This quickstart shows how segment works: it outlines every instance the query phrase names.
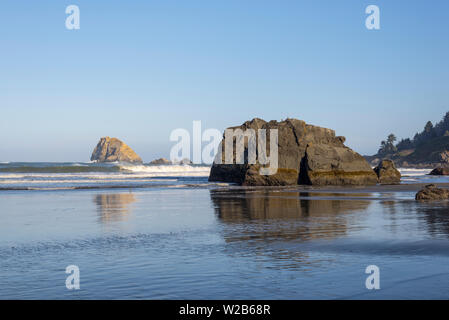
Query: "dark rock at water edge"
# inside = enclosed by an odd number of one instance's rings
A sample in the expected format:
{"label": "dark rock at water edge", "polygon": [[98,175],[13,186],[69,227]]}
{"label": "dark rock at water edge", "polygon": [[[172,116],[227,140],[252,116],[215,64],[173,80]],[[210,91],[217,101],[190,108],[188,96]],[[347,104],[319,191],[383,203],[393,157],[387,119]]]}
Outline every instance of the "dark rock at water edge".
{"label": "dark rock at water edge", "polygon": [[181,160],[176,159],[174,160],[173,160],[172,164],[179,165],[190,165],[194,163],[190,160],[191,159],[185,158]]}
{"label": "dark rock at water edge", "polygon": [[449,189],[445,189],[439,188],[432,184],[426,186],[416,194],[415,199],[418,200],[448,200],[449,198]]}
{"label": "dark rock at water edge", "polygon": [[374,170],[378,177],[379,181],[379,183],[384,184],[399,184],[401,179],[401,175],[400,173],[396,168],[393,161],[391,160],[382,160]]}
{"label": "dark rock at water edge", "polygon": [[173,163],[169,160],[164,158],[158,158],[160,159],[156,159],[150,162],[149,164],[154,165],[170,165]]}
{"label": "dark rock at water edge", "polygon": [[[279,122],[274,120],[267,122],[261,119],[256,118],[241,125],[229,129],[254,129],[257,135],[258,129],[265,129],[267,134],[267,148],[269,144],[269,135],[270,129],[278,129],[278,171],[272,175],[263,175],[259,173],[260,164],[248,164],[245,158],[245,164],[235,164],[235,152],[234,156],[234,164],[224,164],[214,163],[210,171],[209,181],[233,182],[243,185],[265,186],[305,184],[310,185],[369,185],[376,184],[378,179],[368,162],[360,155],[344,145],[345,138],[336,136],[334,130],[306,124],[303,120],[289,119]],[[222,163],[224,163],[225,146],[222,142]],[[248,154],[248,146],[245,142],[245,154]]]}
{"label": "dark rock at water edge", "polygon": [[430,175],[435,175],[439,176],[444,175],[449,175],[449,168],[448,168],[438,167],[440,168],[436,168],[430,172]]}

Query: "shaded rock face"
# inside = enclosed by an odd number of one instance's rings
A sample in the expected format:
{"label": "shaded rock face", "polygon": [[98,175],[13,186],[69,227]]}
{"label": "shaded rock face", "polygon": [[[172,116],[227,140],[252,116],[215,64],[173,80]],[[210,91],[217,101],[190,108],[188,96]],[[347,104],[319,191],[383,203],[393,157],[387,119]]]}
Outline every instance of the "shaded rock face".
{"label": "shaded rock face", "polygon": [[156,159],[150,162],[150,164],[157,165],[169,165],[173,163],[169,160],[164,158],[158,158],[160,159]]}
{"label": "shaded rock face", "polygon": [[142,159],[127,145],[118,139],[116,138],[104,137],[100,139],[91,156],[91,161],[106,162],[117,162],[142,163]]}
{"label": "shaded rock face", "polygon": [[[344,145],[345,138],[336,136],[333,130],[306,124],[303,120],[289,119],[280,122],[274,121],[267,122],[261,119],[256,118],[237,127],[229,128],[243,130],[254,129],[257,135],[259,129],[265,129],[267,137],[267,146],[270,146],[270,129],[278,129],[278,171],[272,175],[263,175],[259,174],[260,164],[248,164],[246,157],[244,164],[235,164],[235,152],[234,156],[234,164],[223,164],[213,163],[208,181],[234,182],[242,185],[267,186],[304,184],[313,185],[369,185],[377,183],[377,177],[367,161],[360,155]],[[225,163],[225,147],[222,141],[222,163]],[[245,156],[248,154],[248,145],[245,141]]]}
{"label": "shaded rock face", "polygon": [[418,200],[449,200],[449,189],[444,189],[438,188],[434,185],[432,184],[426,186],[416,194],[415,199]]}
{"label": "shaded rock face", "polygon": [[449,168],[437,168],[433,170],[430,173],[430,175],[449,175]]}
{"label": "shaded rock face", "polygon": [[393,161],[391,160],[382,160],[379,164],[374,170],[378,177],[379,181],[379,183],[384,184],[399,184],[401,179],[401,175],[400,173],[396,168]]}

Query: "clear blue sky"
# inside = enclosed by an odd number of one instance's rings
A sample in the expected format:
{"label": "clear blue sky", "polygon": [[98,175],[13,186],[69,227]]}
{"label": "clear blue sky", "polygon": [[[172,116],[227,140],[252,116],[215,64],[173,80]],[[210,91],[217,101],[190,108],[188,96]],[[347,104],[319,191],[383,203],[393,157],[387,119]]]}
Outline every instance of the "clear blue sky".
{"label": "clear blue sky", "polygon": [[[280,1],[247,0],[177,1],[97,1],[93,0],[43,1],[3,0],[0,7],[0,161],[88,161],[93,148],[101,136],[114,136],[126,141],[146,162],[160,156],[168,157],[171,146],[169,135],[173,129],[181,127],[191,130],[192,120],[202,120],[203,127],[221,129],[258,116],[267,120],[294,117],[310,123],[335,129],[338,135],[346,136],[348,145],[363,154],[373,154],[381,141],[392,131],[399,137],[409,137],[423,128],[427,120],[438,121],[449,108],[449,1],[378,0]],[[65,29],[65,7],[71,4],[79,5],[81,13],[81,29],[73,31]],[[380,6],[381,30],[375,31],[365,29],[365,9],[370,3]]]}

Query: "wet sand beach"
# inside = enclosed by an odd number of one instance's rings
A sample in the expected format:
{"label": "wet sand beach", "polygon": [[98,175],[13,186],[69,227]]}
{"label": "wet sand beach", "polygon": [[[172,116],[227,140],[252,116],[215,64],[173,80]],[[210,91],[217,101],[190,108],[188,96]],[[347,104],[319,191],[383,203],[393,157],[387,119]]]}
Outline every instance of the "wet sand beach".
{"label": "wet sand beach", "polygon": [[[413,200],[419,185],[379,186],[355,188],[315,187],[264,188],[202,186],[195,188],[184,186],[108,190],[4,191],[0,193],[0,297],[4,299],[236,299],[387,299],[448,299],[449,229],[449,202],[423,203]],[[67,265],[79,265],[81,277],[81,289],[69,291],[65,286]],[[367,265],[377,265],[380,269],[380,290],[368,290],[365,286]]]}

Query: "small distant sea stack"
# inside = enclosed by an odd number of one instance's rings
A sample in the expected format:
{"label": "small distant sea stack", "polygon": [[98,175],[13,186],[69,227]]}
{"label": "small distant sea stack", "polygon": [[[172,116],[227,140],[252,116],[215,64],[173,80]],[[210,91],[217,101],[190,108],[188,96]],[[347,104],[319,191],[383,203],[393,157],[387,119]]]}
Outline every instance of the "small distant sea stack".
{"label": "small distant sea stack", "polygon": [[120,140],[116,138],[104,137],[100,139],[91,156],[91,161],[104,162],[120,162],[137,163],[141,164],[142,160],[130,147]]}
{"label": "small distant sea stack", "polygon": [[430,175],[440,176],[444,176],[449,175],[449,168],[445,167],[440,167],[435,169],[430,172]]}
{"label": "small distant sea stack", "polygon": [[374,170],[378,177],[380,185],[381,184],[399,184],[401,179],[401,175],[400,173],[396,168],[393,161],[391,160],[382,160]]}
{"label": "small distant sea stack", "polygon": [[[233,182],[241,185],[258,186],[301,185],[375,185],[378,181],[378,177],[364,158],[359,154],[344,145],[345,137],[336,136],[334,130],[307,124],[303,121],[296,119],[287,119],[281,122],[273,121],[267,122],[261,119],[256,118],[237,127],[229,128],[245,130],[252,129],[257,133],[259,129],[265,129],[267,133],[272,129],[278,129],[278,164],[277,173],[270,175],[260,175],[259,164],[236,164],[235,156],[232,164],[225,164],[225,145],[222,141],[222,161],[214,163],[210,172],[209,181]],[[244,145],[244,154],[248,154],[248,144]]]}
{"label": "small distant sea stack", "polygon": [[191,160],[187,158],[183,158],[185,159],[179,160],[177,159],[173,160],[172,164],[179,165],[189,165],[193,164]]}
{"label": "small distant sea stack", "polygon": [[149,164],[154,165],[170,165],[173,163],[169,160],[164,158],[158,158],[160,159],[156,159],[150,162]]}

